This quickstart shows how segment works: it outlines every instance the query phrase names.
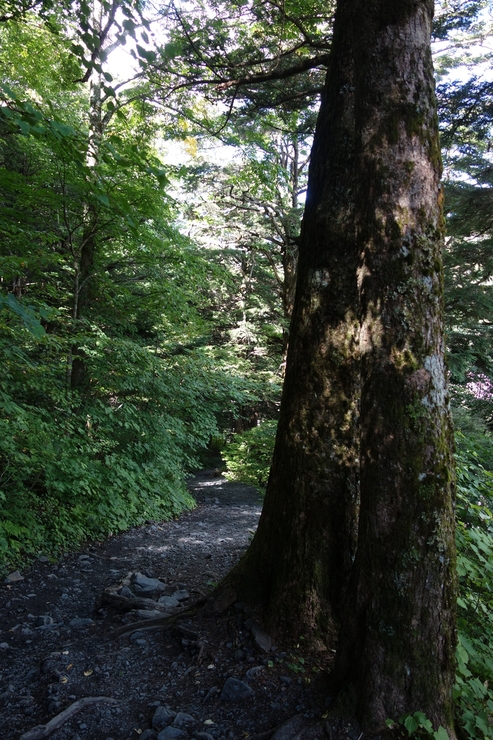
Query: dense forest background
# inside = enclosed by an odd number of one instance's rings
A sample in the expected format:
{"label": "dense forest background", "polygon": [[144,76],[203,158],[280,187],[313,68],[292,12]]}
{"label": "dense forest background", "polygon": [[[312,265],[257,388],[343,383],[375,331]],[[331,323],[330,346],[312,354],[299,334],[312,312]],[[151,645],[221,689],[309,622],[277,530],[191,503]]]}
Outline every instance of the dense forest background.
{"label": "dense forest background", "polygon": [[[187,474],[222,449],[231,476],[265,487],[273,443],[294,292],[297,251],[311,141],[330,43],[333,6],[313,0],[292,0],[288,3],[224,2],[143,5],[129,0],[58,2],[0,2],[0,355],[0,567],[5,570],[41,553],[53,556],[90,538],[99,538],[149,520],[168,518],[193,505],[184,485]],[[448,352],[458,463],[459,628],[457,697],[465,732],[471,737],[493,737],[493,519],[493,335],[493,168],[491,159],[493,102],[490,1],[438,2],[435,31],[437,87],[444,165]],[[407,729],[426,731],[426,720],[415,716]]]}

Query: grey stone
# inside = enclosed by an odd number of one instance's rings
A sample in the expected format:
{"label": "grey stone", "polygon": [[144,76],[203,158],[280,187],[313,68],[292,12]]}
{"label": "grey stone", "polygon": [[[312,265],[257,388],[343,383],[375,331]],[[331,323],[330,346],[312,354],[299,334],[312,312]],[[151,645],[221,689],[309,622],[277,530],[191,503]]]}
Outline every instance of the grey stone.
{"label": "grey stone", "polygon": [[174,727],[168,726],[161,731],[157,736],[157,740],[182,740],[182,738],[187,738],[187,733],[180,729]]}
{"label": "grey stone", "polygon": [[35,618],[35,626],[38,627],[50,625],[54,625],[54,621],[52,617],[48,615],[41,615]]}
{"label": "grey stone", "polygon": [[179,606],[179,601],[175,598],[173,596],[169,596],[163,595],[165,596],[161,596],[158,600],[158,604],[170,608]]}
{"label": "grey stone", "polygon": [[188,591],[183,589],[184,590],[178,590],[174,592],[173,592],[172,596],[179,601],[183,601],[189,599],[190,595]]}
{"label": "grey stone", "polygon": [[11,573],[4,579],[5,584],[9,584],[17,582],[24,580],[24,578],[19,571],[15,571]]}
{"label": "grey stone", "polygon": [[131,576],[132,589],[136,594],[145,596],[158,595],[164,593],[166,586],[163,582],[155,578],[150,578],[138,572]]}
{"label": "grey stone", "polygon": [[220,696],[220,700],[226,701],[237,702],[252,697],[254,693],[250,686],[238,679],[231,677],[226,680]]}
{"label": "grey stone", "polygon": [[132,633],[131,634],[129,638],[130,641],[133,642],[143,637],[143,633],[140,631],[136,631]]}
{"label": "grey stone", "polygon": [[50,560],[47,556],[43,555],[39,555],[37,559],[38,559],[39,562],[45,562],[43,563],[50,562]]}
{"label": "grey stone", "polygon": [[147,729],[143,731],[140,736],[140,740],[150,740],[150,738],[152,738],[154,733],[153,732],[151,729]]}
{"label": "grey stone", "polygon": [[69,625],[70,626],[74,628],[82,628],[90,626],[94,624],[94,621],[90,618],[72,618],[74,619],[70,620]]}
{"label": "grey stone", "polygon": [[206,732],[196,732],[195,735],[196,740],[214,740],[213,736],[210,734]]}
{"label": "grey stone", "polygon": [[178,712],[172,724],[173,727],[182,728],[186,728],[196,724],[195,718],[189,714],[182,712]]}
{"label": "grey stone", "polygon": [[155,711],[152,720],[152,727],[157,730],[161,730],[171,724],[176,716],[176,712],[168,709],[164,706],[158,706]]}
{"label": "grey stone", "polygon": [[280,676],[280,679],[281,683],[288,685],[290,685],[292,682],[292,678],[288,676]]}
{"label": "grey stone", "polygon": [[0,645],[0,650],[5,650],[9,648],[10,647],[8,643],[6,642],[1,642]]}

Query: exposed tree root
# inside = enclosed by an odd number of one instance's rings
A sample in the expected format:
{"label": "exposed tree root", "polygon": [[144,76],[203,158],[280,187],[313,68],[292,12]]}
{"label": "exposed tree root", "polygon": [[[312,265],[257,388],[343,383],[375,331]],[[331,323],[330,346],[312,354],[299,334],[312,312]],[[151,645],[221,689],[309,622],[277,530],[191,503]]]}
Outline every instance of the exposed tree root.
{"label": "exposed tree root", "polygon": [[173,615],[165,615],[151,619],[145,619],[125,625],[112,631],[102,639],[103,641],[112,640],[122,636],[136,631],[155,630],[163,629],[173,624],[184,617],[195,616],[206,603],[206,599],[202,598],[197,601],[188,609]]}
{"label": "exposed tree root", "polygon": [[42,740],[50,736],[54,731],[58,729],[66,722],[84,708],[89,705],[101,702],[105,702],[113,704],[117,704],[116,700],[109,697],[102,696],[98,697],[86,697],[78,700],[70,705],[64,710],[53,718],[45,725],[38,725],[33,728],[22,735],[19,740]]}

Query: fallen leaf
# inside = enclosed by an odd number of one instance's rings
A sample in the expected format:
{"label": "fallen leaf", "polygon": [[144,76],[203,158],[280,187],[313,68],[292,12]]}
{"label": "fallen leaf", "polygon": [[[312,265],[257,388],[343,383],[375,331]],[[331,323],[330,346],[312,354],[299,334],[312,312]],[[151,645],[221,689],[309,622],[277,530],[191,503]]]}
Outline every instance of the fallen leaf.
{"label": "fallen leaf", "polygon": [[84,672],[84,676],[89,676],[93,673],[93,669],[89,669],[85,671]]}

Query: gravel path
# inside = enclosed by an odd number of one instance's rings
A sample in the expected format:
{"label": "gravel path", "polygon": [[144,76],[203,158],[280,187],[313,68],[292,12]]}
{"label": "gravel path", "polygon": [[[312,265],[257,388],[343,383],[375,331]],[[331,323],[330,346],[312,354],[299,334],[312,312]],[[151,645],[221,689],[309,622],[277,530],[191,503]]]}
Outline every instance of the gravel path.
{"label": "gravel path", "polygon": [[[39,561],[22,573],[23,579],[2,585],[0,609],[0,736],[3,740],[18,739],[38,725],[59,724],[51,737],[62,740],[234,740],[274,727],[295,712],[311,719],[324,710],[317,664],[299,654],[298,648],[287,649],[271,644],[247,605],[237,604],[220,617],[200,612],[165,627],[131,629],[116,639],[112,633],[136,620],[142,621],[142,612],[122,612],[100,601],[103,590],[120,583],[130,572],[161,580],[167,594],[181,594],[180,605],[170,609],[175,615],[208,593],[238,560],[255,531],[262,505],[254,488],[230,482],[210,471],[203,471],[188,482],[198,507],[175,521],[150,524],[86,547],[83,551],[66,556],[58,563]],[[56,718],[66,709],[73,713],[66,722]],[[49,736],[40,729],[23,740]]]}

